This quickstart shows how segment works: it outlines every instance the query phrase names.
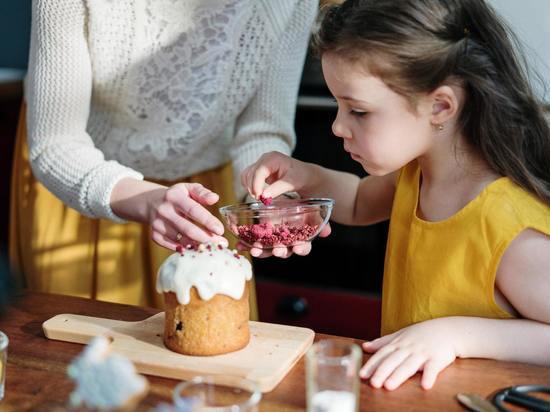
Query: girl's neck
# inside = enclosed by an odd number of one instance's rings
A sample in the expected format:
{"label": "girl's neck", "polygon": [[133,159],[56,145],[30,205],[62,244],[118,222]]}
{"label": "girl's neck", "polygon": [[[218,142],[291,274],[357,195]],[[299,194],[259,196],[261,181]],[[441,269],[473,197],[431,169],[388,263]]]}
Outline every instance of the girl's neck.
{"label": "girl's neck", "polygon": [[466,145],[465,140],[460,136],[443,136],[437,135],[437,142],[428,153],[418,159],[421,170],[421,175],[418,205],[418,217],[432,221],[444,220],[455,214],[480,194],[485,187],[500,176],[493,171],[482,157]]}
{"label": "girl's neck", "polygon": [[436,137],[436,142],[429,152],[418,158],[419,163],[422,173],[422,180],[423,184],[431,187],[441,187],[452,186],[457,184],[470,182],[474,184],[493,181],[500,176],[491,169],[483,157],[468,145],[464,137],[449,131],[447,136],[440,134]]}

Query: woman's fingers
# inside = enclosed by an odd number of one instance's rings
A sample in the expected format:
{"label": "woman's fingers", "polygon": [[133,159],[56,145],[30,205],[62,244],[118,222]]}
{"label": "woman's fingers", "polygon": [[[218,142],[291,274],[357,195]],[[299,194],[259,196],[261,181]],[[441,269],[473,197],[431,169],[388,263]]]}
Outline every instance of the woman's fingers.
{"label": "woman's fingers", "polygon": [[[203,206],[190,196],[200,196],[199,193],[203,190],[199,187],[195,187],[190,191],[188,196],[179,192],[173,192],[167,193],[167,199],[172,205],[175,211],[183,217],[199,224],[206,229],[217,235],[222,235],[224,232],[224,227],[220,220],[218,219]],[[166,218],[170,218],[174,220],[182,220],[180,219],[175,219],[168,209]],[[180,228],[176,222],[174,222],[179,230]]]}
{"label": "woman's fingers", "polygon": [[175,251],[180,244],[163,235],[159,232],[157,231],[153,231],[152,236],[153,241],[157,243],[159,245],[168,249],[173,250]]}
{"label": "woman's fingers", "polygon": [[191,198],[203,205],[212,205],[216,203],[219,199],[219,195],[206,188],[200,184],[196,183],[187,184],[187,189]]}
{"label": "woman's fingers", "polygon": [[182,212],[178,213],[174,208],[169,205],[164,205],[159,208],[159,214],[161,218],[171,223],[169,223],[176,231],[176,237],[179,232],[182,236],[186,236],[196,242],[202,243],[211,242],[221,243],[222,244],[227,245],[227,239],[212,232],[204,230],[203,228],[198,226],[193,222],[188,219],[188,217],[197,218],[197,213],[191,213],[191,215],[182,216]]}

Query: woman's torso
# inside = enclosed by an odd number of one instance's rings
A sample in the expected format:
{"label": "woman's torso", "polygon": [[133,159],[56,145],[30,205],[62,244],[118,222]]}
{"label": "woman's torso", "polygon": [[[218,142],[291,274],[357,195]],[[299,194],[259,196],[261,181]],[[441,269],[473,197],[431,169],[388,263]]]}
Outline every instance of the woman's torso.
{"label": "woman's torso", "polygon": [[[235,121],[257,90],[279,35],[263,1],[239,0],[116,0],[88,0],[88,41],[93,73],[93,88],[88,131],[96,145],[106,156],[143,173],[146,177],[171,180],[222,164],[228,160],[230,139]],[[274,7],[281,22],[288,18],[295,0],[283,1],[284,7]]]}

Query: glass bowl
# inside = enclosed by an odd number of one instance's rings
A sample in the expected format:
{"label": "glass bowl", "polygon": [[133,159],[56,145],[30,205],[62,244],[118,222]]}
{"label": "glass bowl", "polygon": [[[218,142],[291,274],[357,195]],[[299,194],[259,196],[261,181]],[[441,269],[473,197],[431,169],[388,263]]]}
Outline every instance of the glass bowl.
{"label": "glass bowl", "polygon": [[329,220],[334,203],[333,199],[323,198],[289,199],[282,196],[275,199],[267,205],[259,201],[248,203],[243,203],[220,207],[220,212],[229,231],[248,247],[267,249],[279,246],[290,247],[313,240],[320,232]]}

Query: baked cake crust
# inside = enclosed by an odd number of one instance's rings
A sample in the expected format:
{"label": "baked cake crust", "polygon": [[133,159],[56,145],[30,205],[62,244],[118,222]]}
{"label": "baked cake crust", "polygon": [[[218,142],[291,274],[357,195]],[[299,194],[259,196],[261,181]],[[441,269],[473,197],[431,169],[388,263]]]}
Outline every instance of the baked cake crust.
{"label": "baked cake crust", "polygon": [[248,322],[249,318],[249,282],[247,281],[241,298],[237,300],[225,295],[218,294],[207,300],[202,300],[195,287],[191,287],[189,304],[184,305],[180,304],[175,293],[171,292],[164,292],[165,306],[164,344],[171,350],[185,355],[204,356],[216,355],[234,351],[244,348],[250,340],[250,334]]}

